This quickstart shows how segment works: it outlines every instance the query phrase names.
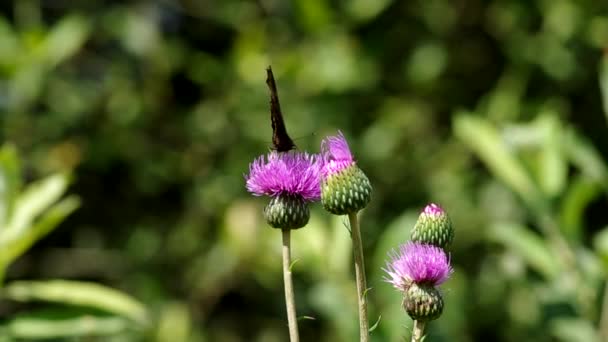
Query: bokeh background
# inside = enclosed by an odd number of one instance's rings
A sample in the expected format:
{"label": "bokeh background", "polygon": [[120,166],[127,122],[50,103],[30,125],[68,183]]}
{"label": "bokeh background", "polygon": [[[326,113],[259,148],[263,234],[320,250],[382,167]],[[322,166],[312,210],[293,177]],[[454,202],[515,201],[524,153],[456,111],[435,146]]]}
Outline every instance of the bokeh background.
{"label": "bokeh background", "polygon": [[[446,305],[443,317],[429,325],[427,341],[599,341],[608,337],[608,298],[605,293],[608,264],[608,165],[608,2],[592,0],[436,0],[402,1],[393,0],[115,1],[20,0],[0,2],[0,85],[1,189],[0,276],[4,275],[0,315],[0,340],[101,341],[282,341],[288,340],[282,286],[279,232],[268,227],[261,216],[266,200],[248,195],[242,178],[252,160],[270,149],[271,135],[265,67],[273,66],[287,128],[299,149],[317,153],[322,137],[342,130],[374,188],[373,200],[361,216],[367,271],[373,341],[408,341],[412,323],[401,309],[401,295],[382,280],[387,252],[407,240],[419,212],[429,201],[441,204],[451,215],[457,234],[450,253],[456,273],[443,287]],[[315,204],[309,226],[292,234],[296,296],[302,341],[355,341],[358,333],[356,299],[350,242],[344,218],[332,216]]]}

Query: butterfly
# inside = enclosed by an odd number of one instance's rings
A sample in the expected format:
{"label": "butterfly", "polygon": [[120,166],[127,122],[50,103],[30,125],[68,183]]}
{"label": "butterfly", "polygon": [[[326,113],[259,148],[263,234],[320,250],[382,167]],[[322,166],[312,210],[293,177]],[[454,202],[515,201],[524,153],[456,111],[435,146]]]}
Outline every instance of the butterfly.
{"label": "butterfly", "polygon": [[270,101],[271,123],[273,132],[272,141],[273,146],[272,148],[278,152],[285,152],[296,148],[296,146],[288,134],[285,125],[281,111],[278,97],[278,93],[271,67],[267,67],[267,77],[266,82],[270,91]]}

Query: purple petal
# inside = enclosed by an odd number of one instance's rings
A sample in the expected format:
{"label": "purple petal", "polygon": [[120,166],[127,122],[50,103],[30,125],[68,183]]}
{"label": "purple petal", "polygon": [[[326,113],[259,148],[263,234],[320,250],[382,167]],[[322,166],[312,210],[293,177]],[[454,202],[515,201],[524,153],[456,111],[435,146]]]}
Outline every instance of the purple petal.
{"label": "purple petal", "polygon": [[325,177],[338,172],[350,166],[355,162],[347,142],[340,130],[336,136],[329,136],[324,139],[321,144],[323,163],[322,172],[324,177]]}
{"label": "purple petal", "polygon": [[246,180],[246,187],[248,191],[257,196],[265,195],[274,197],[284,193],[299,195],[307,201],[316,201],[320,199],[320,160],[319,156],[295,151],[284,153],[273,151],[265,156],[261,156],[253,161],[250,165],[249,174],[245,176]]}
{"label": "purple petal", "polygon": [[391,258],[384,269],[388,276],[384,279],[395,287],[402,290],[411,282],[418,283],[426,283],[438,286],[447,280],[453,271],[450,265],[449,258],[441,248],[429,245],[410,242],[401,245],[398,252],[393,251],[389,254]]}

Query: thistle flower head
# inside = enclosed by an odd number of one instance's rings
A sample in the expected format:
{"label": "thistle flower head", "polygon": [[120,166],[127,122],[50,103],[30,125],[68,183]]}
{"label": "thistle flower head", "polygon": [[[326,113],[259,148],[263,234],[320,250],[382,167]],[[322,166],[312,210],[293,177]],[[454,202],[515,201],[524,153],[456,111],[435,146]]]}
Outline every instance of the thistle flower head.
{"label": "thistle flower head", "polygon": [[266,156],[261,156],[253,161],[250,165],[249,174],[245,176],[247,190],[254,195],[259,196],[264,195],[274,197],[285,195],[300,197],[304,200],[310,202],[320,200],[320,160],[318,155],[312,155],[307,153],[292,151],[285,153],[281,153],[273,151]]}
{"label": "thistle flower head", "polygon": [[384,269],[388,276],[384,279],[396,288],[405,292],[412,284],[423,284],[427,285],[438,286],[447,280],[453,271],[450,265],[449,259],[444,251],[438,247],[412,242],[401,245],[398,252],[393,251],[389,254],[391,258]]}
{"label": "thistle flower head", "polygon": [[343,170],[354,164],[355,162],[347,142],[340,130],[336,136],[329,136],[321,142],[321,147],[323,159],[323,163],[322,174],[324,178]]}
{"label": "thistle flower head", "polygon": [[356,212],[366,207],[371,199],[372,188],[368,178],[364,173],[356,164],[345,138],[339,130],[338,135],[325,138],[322,142],[321,146],[323,162],[321,170],[322,179],[321,200],[323,205],[326,210],[333,214],[340,215]]}

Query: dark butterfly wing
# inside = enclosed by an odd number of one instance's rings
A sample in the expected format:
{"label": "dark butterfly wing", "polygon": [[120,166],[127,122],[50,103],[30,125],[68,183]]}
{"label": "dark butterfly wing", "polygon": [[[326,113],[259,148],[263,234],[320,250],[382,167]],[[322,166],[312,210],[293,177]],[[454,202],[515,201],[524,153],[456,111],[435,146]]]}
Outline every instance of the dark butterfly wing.
{"label": "dark butterfly wing", "polygon": [[296,147],[294,143],[287,133],[280,107],[276,85],[271,67],[267,67],[267,77],[266,82],[270,91],[270,101],[271,121],[273,132],[272,142],[273,144],[273,149],[279,152],[285,152],[293,149]]}

